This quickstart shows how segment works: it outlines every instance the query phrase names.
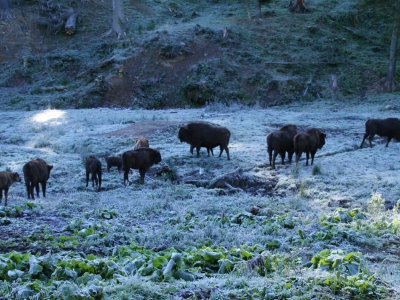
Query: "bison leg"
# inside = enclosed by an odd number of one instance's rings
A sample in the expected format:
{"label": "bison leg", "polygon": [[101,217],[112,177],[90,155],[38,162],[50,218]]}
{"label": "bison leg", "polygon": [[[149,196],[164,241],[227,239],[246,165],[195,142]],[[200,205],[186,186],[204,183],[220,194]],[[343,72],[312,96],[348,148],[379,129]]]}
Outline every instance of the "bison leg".
{"label": "bison leg", "polygon": [[102,178],[102,174],[100,172],[98,175],[99,184],[98,191],[102,190],[101,189]]}
{"label": "bison leg", "polygon": [[296,153],[296,164],[298,164],[300,158],[302,153],[301,151],[300,151]]}
{"label": "bison leg", "polygon": [[316,151],[312,151],[311,154],[311,165],[313,165],[314,158]]}
{"label": "bison leg", "polygon": [[[367,132],[366,132],[363,137],[362,143],[360,144],[360,148],[362,148],[365,140],[370,134]],[[372,139],[371,137],[370,142]],[[371,142],[370,145],[371,147]]]}
{"label": "bison leg", "polygon": [[201,146],[200,148],[200,146],[196,146],[197,157],[200,157],[200,154],[199,154]]}
{"label": "bison leg", "polygon": [[[110,167],[111,167],[107,162],[107,172],[110,172]],[[118,171],[120,169],[118,166]]]}
{"label": "bison leg", "polygon": [[[36,191],[36,194],[38,198],[40,197],[39,190],[39,183],[36,183],[35,187]],[[32,188],[32,192],[33,194],[33,190]]]}
{"label": "bison leg", "polygon": [[372,143],[371,143],[373,138],[375,134],[370,134],[369,137],[369,141],[370,147],[372,147]]}
{"label": "bison leg", "polygon": [[86,171],[86,187],[88,187],[89,177],[89,173],[90,172]]}
{"label": "bison leg", "polygon": [[284,151],[279,153],[281,158],[281,162],[283,166],[284,165],[285,153]]}
{"label": "bison leg", "polygon": [[211,148],[209,149],[212,155],[213,156],[214,156],[213,153],[213,148]]}
{"label": "bison leg", "polygon": [[290,164],[292,162],[292,158],[294,153],[291,151],[292,152],[288,152],[288,156],[289,162]]}
{"label": "bison leg", "polygon": [[45,197],[46,191],[46,181],[45,181],[41,183],[42,188],[42,192],[44,198]]}
{"label": "bison leg", "polygon": [[[2,193],[3,195],[2,189],[0,189],[0,204],[2,201]],[[6,203],[7,203],[7,202],[6,201]]]}
{"label": "bison leg", "polygon": [[276,158],[278,154],[278,152],[276,151],[274,151],[272,161],[272,168],[275,169],[275,166]]}
{"label": "bison leg", "polygon": [[139,169],[140,177],[140,184],[144,184],[144,180],[146,171],[145,169]]}
{"label": "bison leg", "polygon": [[269,165],[272,166],[272,149],[271,148],[267,148],[269,160]]}
{"label": "bison leg", "polygon": [[392,138],[393,137],[389,136],[387,138],[387,142],[385,147],[388,147],[388,145]]}
{"label": "bison leg", "polygon": [[126,182],[127,180],[129,184],[130,182],[128,178],[129,170],[131,169],[127,168],[126,168],[124,172],[124,184],[126,187]]}
{"label": "bison leg", "polygon": [[190,153],[193,154],[194,145],[191,145],[190,148]]}
{"label": "bison leg", "polygon": [[[225,150],[227,154],[227,159],[230,160],[229,150],[227,146],[226,145]],[[220,155],[221,157],[221,154]]]}
{"label": "bison leg", "polygon": [[306,152],[306,166],[308,166],[309,156],[310,153],[308,152]]}
{"label": "bison leg", "polygon": [[[5,206],[7,206],[8,196],[8,188],[6,188],[4,189],[5,199]],[[2,189],[0,192],[0,203],[1,203]]]}

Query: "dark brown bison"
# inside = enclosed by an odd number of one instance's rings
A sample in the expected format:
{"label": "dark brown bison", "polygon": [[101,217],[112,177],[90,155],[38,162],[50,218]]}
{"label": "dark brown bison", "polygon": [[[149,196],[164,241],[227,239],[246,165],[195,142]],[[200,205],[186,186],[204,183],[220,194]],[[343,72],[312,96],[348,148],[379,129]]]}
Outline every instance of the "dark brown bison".
{"label": "dark brown bison", "polygon": [[144,137],[139,137],[141,138],[138,138],[135,144],[134,149],[135,150],[139,149],[140,148],[149,148],[149,144],[148,139]]}
{"label": "dark brown bison", "polygon": [[105,159],[107,166],[107,172],[110,172],[110,168],[113,167],[117,167],[119,172],[121,171],[122,163],[121,157],[106,157]]}
{"label": "dark brown bison", "polygon": [[138,169],[140,174],[140,184],[144,184],[145,173],[152,165],[157,164],[161,161],[161,157],[160,152],[154,149],[148,148],[140,148],[136,150],[131,150],[127,151],[122,154],[122,168],[124,171],[124,185],[126,185],[126,181],[130,182],[128,178],[128,174],[130,169]]}
{"label": "dark brown bison", "polygon": [[0,172],[0,204],[2,200],[3,189],[4,190],[5,198],[5,206],[7,206],[8,194],[9,187],[15,182],[21,182],[21,179],[18,173],[16,172]]}
{"label": "dark brown bison", "polygon": [[309,155],[311,152],[311,165],[313,165],[314,156],[317,151],[317,149],[321,149],[325,143],[326,134],[320,130],[316,128],[313,128],[298,134],[294,137],[294,150],[296,154],[296,163],[297,165],[301,155],[304,151],[306,154],[306,165],[308,165]]}
{"label": "dark brown bison", "polygon": [[397,140],[400,140],[400,120],[397,118],[388,118],[386,119],[370,119],[366,121],[365,126],[365,132],[360,148],[362,148],[365,140],[368,136],[370,148],[372,146],[371,142],[375,134],[383,137],[387,137],[386,148],[393,137]]}
{"label": "dark brown bison", "polygon": [[289,163],[291,163],[294,150],[293,138],[297,133],[297,126],[295,125],[289,124],[276,131],[269,133],[266,138],[268,155],[269,155],[269,163],[275,170],[275,161],[278,154],[280,154],[281,159],[283,165],[284,163],[285,153],[288,152]]}
{"label": "dark brown bison", "polygon": [[196,148],[198,158],[200,156],[199,152],[201,147],[206,147],[208,151],[220,145],[220,151],[219,158],[224,150],[226,151],[228,160],[230,159],[229,151],[228,147],[230,136],[230,131],[226,128],[221,126],[208,123],[204,122],[192,122],[184,126],[180,127],[178,137],[181,142],[185,142],[191,145],[191,154],[194,148]]}
{"label": "dark brown bison", "polygon": [[50,176],[50,172],[54,166],[47,164],[43,159],[37,158],[39,159],[32,160],[26,163],[23,167],[24,178],[27,191],[28,197],[34,199],[34,186],[36,190],[37,197],[39,197],[39,183],[41,184],[43,197],[45,197],[47,180],[48,180]]}
{"label": "dark brown bison", "polygon": [[88,187],[89,178],[89,174],[92,174],[92,186],[94,187],[95,183],[99,191],[101,190],[102,176],[101,163],[97,158],[93,156],[89,156],[86,160],[85,166],[86,170],[86,187]]}

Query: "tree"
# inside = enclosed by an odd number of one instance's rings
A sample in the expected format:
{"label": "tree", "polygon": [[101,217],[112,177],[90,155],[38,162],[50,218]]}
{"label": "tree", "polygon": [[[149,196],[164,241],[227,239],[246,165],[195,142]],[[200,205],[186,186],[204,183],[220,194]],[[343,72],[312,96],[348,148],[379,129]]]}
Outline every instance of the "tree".
{"label": "tree", "polygon": [[400,25],[400,0],[360,0],[361,7],[365,7],[372,8],[380,12],[384,15],[389,15],[391,18],[393,23],[392,27],[391,40],[389,54],[389,58],[388,69],[386,77],[382,79],[382,87],[383,91],[387,92],[391,92],[399,85],[395,79],[396,66],[397,56],[397,48],[399,35]]}
{"label": "tree", "polygon": [[113,8],[113,15],[112,32],[116,33],[118,37],[118,39],[126,34],[125,30],[124,21],[125,18],[124,15],[123,0],[112,0]]}
{"label": "tree", "polygon": [[0,19],[3,19],[3,15],[6,20],[12,19],[11,18],[11,13],[9,7],[9,0],[0,0]]}
{"label": "tree", "polygon": [[398,84],[395,79],[396,63],[396,57],[400,26],[400,0],[396,0],[394,4],[394,17],[392,33],[391,38],[390,52],[389,57],[388,71],[383,85],[385,91],[392,92]]}

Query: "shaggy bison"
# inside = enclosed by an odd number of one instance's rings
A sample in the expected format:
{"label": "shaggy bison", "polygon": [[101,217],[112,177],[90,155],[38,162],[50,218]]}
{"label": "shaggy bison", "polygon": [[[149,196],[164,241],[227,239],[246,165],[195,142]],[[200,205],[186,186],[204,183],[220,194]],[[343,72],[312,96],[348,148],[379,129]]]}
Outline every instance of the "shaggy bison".
{"label": "shaggy bison", "polygon": [[89,178],[89,174],[92,174],[92,186],[94,187],[95,183],[97,188],[98,185],[98,191],[102,190],[101,189],[102,177],[101,163],[97,158],[93,156],[89,156],[86,160],[85,166],[86,170],[86,187],[88,187]]}
{"label": "shaggy bison", "polygon": [[0,172],[0,204],[2,200],[3,189],[4,190],[5,198],[5,206],[7,206],[8,194],[9,187],[15,182],[21,182],[21,179],[18,173],[16,172]]}
{"label": "shaggy bison", "polygon": [[122,154],[122,168],[124,171],[124,183],[126,186],[126,181],[130,182],[128,178],[128,174],[130,169],[138,169],[140,174],[140,184],[144,184],[145,173],[152,165],[157,164],[161,161],[161,156],[159,151],[149,148],[140,148],[136,150],[131,150],[127,151]]}
{"label": "shaggy bison", "polygon": [[24,178],[27,191],[28,197],[34,199],[34,186],[36,190],[37,197],[39,197],[39,183],[41,184],[43,197],[45,197],[46,187],[47,181],[50,176],[50,172],[54,166],[47,164],[43,159],[37,158],[39,159],[32,160],[26,163],[23,167]]}
{"label": "shaggy bison", "polygon": [[192,122],[184,126],[180,127],[178,137],[181,142],[185,142],[191,145],[191,154],[194,148],[196,148],[198,158],[200,156],[199,152],[201,147],[206,147],[208,152],[215,147],[220,146],[220,151],[219,158],[225,149],[228,161],[230,158],[228,146],[230,137],[230,131],[226,128],[221,126],[208,123],[204,122]]}
{"label": "shaggy bison", "polygon": [[296,165],[299,160],[302,153],[306,151],[306,165],[308,165],[309,153],[311,153],[311,165],[313,165],[314,156],[317,151],[317,149],[321,149],[325,143],[326,134],[320,130],[316,128],[312,128],[296,135],[293,140],[294,142],[294,150],[296,154]]}
{"label": "shaggy bison", "polygon": [[134,149],[135,150],[139,149],[140,148],[149,148],[149,144],[148,139],[144,137],[139,137],[141,138],[138,138],[135,144]]}
{"label": "shaggy bison", "polygon": [[282,164],[284,164],[285,152],[289,152],[288,153],[289,162],[291,163],[294,150],[293,139],[297,132],[297,126],[295,125],[289,124],[276,131],[269,133],[266,138],[268,155],[269,155],[269,163],[275,170],[275,161],[278,154],[281,156]]}
{"label": "shaggy bison", "polygon": [[116,167],[118,168],[118,172],[120,172],[121,171],[122,163],[121,157],[106,157],[105,159],[107,166],[107,172],[110,172],[110,168],[115,166]]}
{"label": "shaggy bison", "polygon": [[400,120],[397,118],[388,118],[386,119],[370,119],[366,121],[365,126],[365,132],[360,148],[362,148],[365,140],[368,136],[370,148],[372,146],[371,142],[375,134],[382,136],[388,137],[387,138],[386,148],[393,137],[397,140],[400,140]]}

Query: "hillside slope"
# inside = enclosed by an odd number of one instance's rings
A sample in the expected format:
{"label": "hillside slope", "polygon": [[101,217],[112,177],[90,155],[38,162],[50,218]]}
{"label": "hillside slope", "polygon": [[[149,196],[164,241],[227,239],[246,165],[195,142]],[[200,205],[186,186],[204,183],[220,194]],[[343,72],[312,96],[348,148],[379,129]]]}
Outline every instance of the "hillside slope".
{"label": "hillside slope", "polygon": [[[137,108],[196,107],[215,101],[225,103],[238,102],[250,105],[258,103],[263,107],[299,100],[311,101],[315,99],[332,98],[360,97],[373,91],[374,83],[386,73],[390,30],[390,20],[356,8],[357,1],[312,1],[305,13],[290,13],[287,1],[275,0],[262,6],[263,20],[248,20],[245,4],[237,1],[166,1],[162,0],[125,1],[127,36],[119,40],[114,36],[103,35],[111,28],[112,9],[110,1],[60,1],[56,4],[42,1],[12,6],[13,19],[0,22],[0,31],[5,33],[1,41],[0,107],[4,109],[75,108],[124,106]],[[60,20],[60,15],[71,7],[78,12],[77,32],[71,36],[65,35],[62,27],[54,27],[54,19]],[[332,74],[338,78],[339,93],[334,96],[328,88]],[[251,12],[254,17],[255,4],[251,2]],[[223,36],[223,28],[227,28],[227,37]]]}

